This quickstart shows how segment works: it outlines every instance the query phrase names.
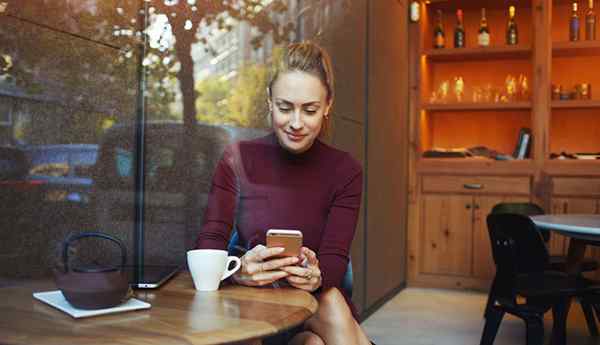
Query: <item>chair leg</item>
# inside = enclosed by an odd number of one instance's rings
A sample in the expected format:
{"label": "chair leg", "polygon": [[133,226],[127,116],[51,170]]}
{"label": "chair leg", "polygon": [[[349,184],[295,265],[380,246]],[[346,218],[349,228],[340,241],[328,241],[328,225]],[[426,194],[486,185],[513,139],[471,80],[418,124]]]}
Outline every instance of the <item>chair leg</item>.
{"label": "chair leg", "polygon": [[487,301],[484,312],[484,318],[487,318],[490,311],[495,302],[495,290],[496,280],[495,276],[494,276],[489,292]]}
{"label": "chair leg", "polygon": [[566,345],[566,326],[568,314],[570,308],[571,298],[569,297],[563,297],[554,305],[552,309],[553,317],[553,325],[552,334],[551,345]]}
{"label": "chair leg", "polygon": [[585,299],[580,299],[580,304],[584,314],[589,332],[591,336],[598,336],[598,329],[596,323],[596,319],[594,315],[594,312],[592,308],[592,305],[588,303]]}
{"label": "chair leg", "polygon": [[595,316],[599,321],[600,319],[600,304],[589,303],[592,307],[595,312]]}
{"label": "chair leg", "polygon": [[499,326],[502,320],[505,313],[493,307],[488,310],[486,314],[486,319],[482,336],[480,343],[480,345],[492,345],[494,341],[498,331]]}
{"label": "chair leg", "polygon": [[526,326],[526,345],[543,345],[544,337],[543,315],[532,315],[524,319]]}

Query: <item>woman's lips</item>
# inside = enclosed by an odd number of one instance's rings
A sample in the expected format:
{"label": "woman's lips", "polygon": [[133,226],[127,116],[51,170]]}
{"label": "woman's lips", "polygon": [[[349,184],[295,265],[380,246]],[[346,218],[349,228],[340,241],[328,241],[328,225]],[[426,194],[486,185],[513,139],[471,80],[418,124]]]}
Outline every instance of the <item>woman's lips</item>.
{"label": "woman's lips", "polygon": [[287,136],[291,141],[295,141],[296,142],[300,141],[307,135],[293,134],[295,133],[285,132]]}

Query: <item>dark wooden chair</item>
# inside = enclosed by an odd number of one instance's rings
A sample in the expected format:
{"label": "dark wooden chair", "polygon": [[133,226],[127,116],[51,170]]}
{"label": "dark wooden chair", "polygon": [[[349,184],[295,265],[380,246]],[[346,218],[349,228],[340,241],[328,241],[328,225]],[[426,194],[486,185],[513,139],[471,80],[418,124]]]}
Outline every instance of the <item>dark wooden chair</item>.
{"label": "dark wooden chair", "polygon": [[[495,214],[504,213],[511,213],[532,216],[545,214],[544,210],[539,205],[529,202],[524,203],[500,203],[495,205],[492,209],[491,213]],[[565,255],[551,255],[549,260],[551,269],[562,271],[566,271],[566,263],[567,259]],[[599,266],[598,262],[593,259],[585,259],[581,268],[582,272],[589,272],[597,270]],[[545,243],[548,244],[551,238],[551,231],[544,229],[539,229]]]}
{"label": "dark wooden chair", "polygon": [[[495,205],[490,212],[493,214],[517,214],[529,216],[540,215],[544,214],[544,210],[538,205],[534,203],[527,202],[525,203],[500,203]],[[585,299],[580,299],[580,303],[582,307],[590,334],[595,336],[598,335],[598,331],[595,318],[592,309],[595,305],[587,302],[590,298]],[[553,255],[549,257],[549,265],[547,269],[566,272],[566,256],[562,255]],[[581,266],[583,272],[595,271],[598,267],[597,261],[593,259],[585,259]],[[484,317],[487,317],[489,309],[493,301],[493,295],[495,292],[495,277],[491,285],[487,303],[484,312]],[[551,237],[551,232],[543,229],[538,229],[543,239],[544,243],[548,244]]]}
{"label": "dark wooden chair", "polygon": [[543,315],[552,308],[554,322],[552,334],[552,344],[566,344],[566,320],[571,298],[580,294],[598,291],[600,287],[594,286],[592,282],[580,276],[572,276],[562,272],[549,270],[549,255],[541,234],[531,219],[527,216],[515,214],[490,214],[487,218],[488,227],[493,256],[496,267],[496,276],[494,280],[494,293],[491,297],[493,302],[488,311],[480,345],[492,345],[505,312],[514,315],[524,320],[526,325],[526,345],[543,345],[544,336]]}

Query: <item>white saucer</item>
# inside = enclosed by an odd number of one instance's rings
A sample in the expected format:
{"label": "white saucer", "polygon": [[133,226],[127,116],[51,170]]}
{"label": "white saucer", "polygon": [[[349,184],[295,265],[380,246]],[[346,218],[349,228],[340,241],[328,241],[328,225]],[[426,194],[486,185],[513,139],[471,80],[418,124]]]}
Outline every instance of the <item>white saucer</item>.
{"label": "white saucer", "polygon": [[56,291],[39,292],[33,293],[33,297],[45,303],[66,313],[75,318],[81,318],[101,315],[122,312],[143,309],[147,309],[151,307],[151,304],[139,300],[134,298],[131,298],[126,302],[120,305],[114,307],[103,309],[86,310],[75,308],[67,301],[60,290],[54,290]]}

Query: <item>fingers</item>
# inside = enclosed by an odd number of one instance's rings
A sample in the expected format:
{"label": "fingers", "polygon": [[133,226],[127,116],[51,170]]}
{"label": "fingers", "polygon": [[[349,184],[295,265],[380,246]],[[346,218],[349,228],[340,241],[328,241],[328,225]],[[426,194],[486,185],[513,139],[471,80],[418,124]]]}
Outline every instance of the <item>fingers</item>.
{"label": "fingers", "polygon": [[289,275],[287,272],[281,271],[269,271],[265,272],[261,272],[253,275],[243,274],[236,278],[236,282],[249,286],[262,286],[273,283],[273,282],[286,277]]}
{"label": "fingers", "polygon": [[275,259],[263,262],[250,262],[246,261],[245,270],[248,274],[254,274],[265,271],[269,271],[296,264],[298,262],[298,258],[294,257],[287,257],[289,258]]}
{"label": "fingers", "polygon": [[261,245],[258,245],[244,255],[248,262],[255,262],[262,261],[268,258],[281,254],[285,249],[281,247],[277,247],[267,248]]}
{"label": "fingers", "polygon": [[319,261],[318,260],[316,253],[310,249],[306,247],[302,247],[302,252],[306,257],[308,261],[308,264],[314,266],[318,266]]}
{"label": "fingers", "polygon": [[321,270],[317,267],[311,267],[305,268],[297,266],[289,266],[285,267],[281,267],[280,269],[288,273],[293,276],[303,279],[303,281],[310,280],[313,278],[317,278],[321,276]]}

